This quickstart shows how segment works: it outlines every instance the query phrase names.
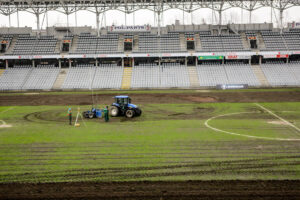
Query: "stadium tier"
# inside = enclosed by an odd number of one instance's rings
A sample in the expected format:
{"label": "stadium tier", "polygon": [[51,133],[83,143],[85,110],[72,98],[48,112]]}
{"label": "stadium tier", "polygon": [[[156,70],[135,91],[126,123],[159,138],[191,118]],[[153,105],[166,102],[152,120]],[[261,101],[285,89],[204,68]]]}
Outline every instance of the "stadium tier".
{"label": "stadium tier", "polygon": [[161,27],[161,34],[158,34],[157,28],[148,26],[140,31],[133,31],[126,27],[119,27],[116,32],[113,27],[102,28],[98,37],[97,32],[89,27],[76,27],[69,29],[51,27],[47,28],[47,32],[53,35],[45,35],[45,31],[40,35],[36,35],[27,28],[19,28],[10,33],[8,29],[0,28],[0,40],[1,44],[0,53],[0,91],[11,90],[92,89],[124,89],[155,88],[190,88],[213,87],[224,84],[243,84],[252,87],[283,86],[300,86],[300,29],[290,27],[283,30],[283,31],[273,28],[272,24],[249,24],[237,26],[193,25],[188,26],[180,25]]}

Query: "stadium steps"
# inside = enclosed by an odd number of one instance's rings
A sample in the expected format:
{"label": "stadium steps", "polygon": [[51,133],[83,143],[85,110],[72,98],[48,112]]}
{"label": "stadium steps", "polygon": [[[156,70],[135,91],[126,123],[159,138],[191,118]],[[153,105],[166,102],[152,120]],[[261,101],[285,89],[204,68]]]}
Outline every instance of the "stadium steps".
{"label": "stadium steps", "polygon": [[260,51],[262,49],[266,49],[266,47],[261,33],[259,33],[261,32],[257,33],[258,44]]}
{"label": "stadium steps", "polygon": [[5,69],[0,69],[0,76],[4,73]]}
{"label": "stadium steps", "polygon": [[247,39],[247,37],[245,33],[243,33],[245,32],[241,33],[241,38],[244,49],[248,49],[246,50],[250,49],[250,45]]}
{"label": "stadium steps", "polygon": [[190,83],[190,87],[192,88],[196,88],[200,86],[198,75],[197,70],[195,66],[188,66],[188,71]]}
{"label": "stadium steps", "polygon": [[261,65],[252,65],[251,64],[252,70],[256,76],[262,86],[266,86],[266,87],[270,86],[270,84],[267,79],[265,75],[260,66]]}
{"label": "stadium steps", "polygon": [[75,35],[73,38],[72,42],[72,46],[71,47],[70,52],[75,53],[78,45],[78,35]]}
{"label": "stadium steps", "polygon": [[53,89],[61,89],[61,85],[62,86],[64,82],[69,69],[61,69],[53,86]]}
{"label": "stadium steps", "polygon": [[118,47],[118,52],[124,52],[124,35],[123,34],[119,34]]}
{"label": "stadium steps", "polygon": [[55,51],[53,52],[57,53],[60,53],[61,51],[61,40],[57,40],[56,47],[55,46]]}
{"label": "stadium steps", "polygon": [[12,54],[13,51],[16,43],[18,39],[18,36],[14,36],[9,46],[9,47],[5,53],[6,54]]}
{"label": "stadium steps", "polygon": [[180,43],[181,51],[187,51],[186,41],[184,33],[180,33],[179,37],[180,39]]}
{"label": "stadium steps", "polygon": [[124,67],[122,82],[121,90],[122,89],[130,89],[131,85],[132,69],[132,67]]}
{"label": "stadium steps", "polygon": [[139,36],[138,35],[134,35],[133,44],[133,50],[131,51],[135,52],[138,52],[139,48]]}
{"label": "stadium steps", "polygon": [[199,34],[195,34],[195,47],[196,51],[198,51],[202,50],[202,47],[200,38]]}

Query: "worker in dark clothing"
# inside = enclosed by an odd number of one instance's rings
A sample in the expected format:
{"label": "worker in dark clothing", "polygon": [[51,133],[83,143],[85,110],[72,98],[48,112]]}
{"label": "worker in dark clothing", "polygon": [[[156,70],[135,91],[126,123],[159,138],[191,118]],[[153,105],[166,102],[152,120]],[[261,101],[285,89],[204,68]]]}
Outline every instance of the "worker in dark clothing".
{"label": "worker in dark clothing", "polygon": [[104,112],[105,123],[106,122],[110,121],[109,120],[109,113],[108,106],[105,106],[107,107],[103,110]]}
{"label": "worker in dark clothing", "polygon": [[70,125],[72,125],[72,111],[70,107],[68,110],[69,124]]}

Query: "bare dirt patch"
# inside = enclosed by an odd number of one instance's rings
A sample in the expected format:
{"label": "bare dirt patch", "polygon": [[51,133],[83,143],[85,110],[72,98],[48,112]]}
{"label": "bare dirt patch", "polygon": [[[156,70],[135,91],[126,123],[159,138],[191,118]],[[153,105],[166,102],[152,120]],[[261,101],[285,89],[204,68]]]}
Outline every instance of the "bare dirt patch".
{"label": "bare dirt patch", "polygon": [[268,121],[269,124],[282,125],[289,125],[289,124],[283,121],[279,120],[275,120],[271,121]]}
{"label": "bare dirt patch", "polygon": [[134,200],[141,199],[147,199],[151,200],[158,199],[183,199],[181,200],[192,199],[247,199],[251,200],[256,199],[299,199],[300,195],[300,180],[288,181],[284,181],[197,181],[167,182],[169,181],[145,182],[80,182],[56,183],[42,183],[32,184],[20,183],[0,184],[0,199],[80,199],[130,199]]}
{"label": "bare dirt patch", "polygon": [[[286,91],[276,92],[271,91],[269,92],[234,92],[202,92],[180,93],[159,93],[133,94],[129,94],[135,104],[146,104],[157,103],[161,104],[166,103],[189,103],[222,102],[300,102],[300,92],[295,91],[291,92],[284,92]],[[0,95],[0,106],[21,105],[88,105],[92,104],[92,94],[71,94],[53,95],[42,94],[38,95],[19,95],[15,96],[11,95]],[[120,94],[116,93],[109,94],[98,94],[93,96],[96,100],[95,104],[108,104],[108,105],[112,103],[112,97]]]}

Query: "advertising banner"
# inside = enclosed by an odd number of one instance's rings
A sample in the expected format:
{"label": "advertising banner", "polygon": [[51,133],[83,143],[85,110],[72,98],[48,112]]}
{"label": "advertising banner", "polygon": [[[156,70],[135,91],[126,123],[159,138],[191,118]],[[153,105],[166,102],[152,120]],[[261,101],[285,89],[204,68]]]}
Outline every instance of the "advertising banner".
{"label": "advertising banner", "polygon": [[110,26],[108,31],[113,32],[147,32],[151,31],[151,27],[150,25],[134,26],[123,26],[125,25],[118,26],[112,25],[114,26]]}
{"label": "advertising banner", "polygon": [[224,58],[224,56],[198,56],[198,60],[223,60]]}
{"label": "advertising banner", "polygon": [[215,87],[218,89],[223,89],[221,90],[232,89],[246,89],[248,88],[248,84],[220,84]]}

